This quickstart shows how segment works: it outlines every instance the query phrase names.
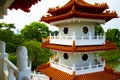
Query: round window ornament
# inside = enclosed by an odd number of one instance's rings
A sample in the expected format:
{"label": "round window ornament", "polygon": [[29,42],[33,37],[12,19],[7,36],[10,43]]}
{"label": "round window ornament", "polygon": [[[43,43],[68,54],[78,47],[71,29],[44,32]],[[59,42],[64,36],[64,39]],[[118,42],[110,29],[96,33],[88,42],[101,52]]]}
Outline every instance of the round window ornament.
{"label": "round window ornament", "polygon": [[87,34],[89,30],[88,31],[88,27],[84,26],[86,27],[83,27],[83,33],[86,34]]}
{"label": "round window ornament", "polygon": [[69,58],[68,53],[64,53],[63,55],[64,59],[68,59]]}
{"label": "round window ornament", "polygon": [[65,33],[63,34],[68,34],[68,27],[64,27],[63,32]]}
{"label": "round window ornament", "polygon": [[88,59],[88,55],[87,54],[83,54],[82,56],[82,60],[85,61]]}

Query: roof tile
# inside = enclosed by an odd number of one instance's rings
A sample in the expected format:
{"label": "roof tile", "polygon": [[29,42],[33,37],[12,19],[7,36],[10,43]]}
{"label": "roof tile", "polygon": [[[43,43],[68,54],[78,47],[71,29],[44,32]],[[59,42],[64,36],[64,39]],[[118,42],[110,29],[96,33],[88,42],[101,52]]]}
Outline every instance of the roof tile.
{"label": "roof tile", "polygon": [[[71,75],[67,73],[63,72],[59,70],[49,66],[47,68],[46,65],[43,65],[42,67],[44,67],[46,68],[41,68],[41,65],[40,67],[39,65],[36,70],[39,72],[41,72],[46,75],[49,76],[49,77],[54,79],[55,80],[115,80],[120,79],[120,73],[114,73],[112,70],[111,72],[111,68],[107,67],[106,67],[104,71],[103,71],[92,73],[80,75],[75,76],[73,71],[73,75]],[[48,63],[47,65],[49,65]]]}

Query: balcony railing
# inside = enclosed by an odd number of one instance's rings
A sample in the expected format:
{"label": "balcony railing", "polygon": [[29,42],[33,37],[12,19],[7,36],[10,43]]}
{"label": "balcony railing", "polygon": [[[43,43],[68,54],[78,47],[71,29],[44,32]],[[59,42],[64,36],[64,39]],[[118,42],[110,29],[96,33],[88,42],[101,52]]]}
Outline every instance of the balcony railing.
{"label": "balcony railing", "polygon": [[61,36],[61,34],[57,36],[50,36],[50,42],[51,44],[55,44],[68,45],[73,45],[73,41],[75,41],[75,45],[78,46],[92,45],[101,45],[105,44],[105,35],[99,36],[91,36],[91,34],[88,36],[76,36],[74,32],[72,36]]}
{"label": "balcony railing", "polygon": [[[95,64],[91,64],[91,62],[89,62],[88,66],[76,67],[74,63],[73,66],[68,66],[64,64],[62,64],[53,60],[50,59],[50,66],[60,70],[64,72],[68,73],[72,75],[73,73],[73,71],[75,71],[75,75],[77,75],[89,73],[96,72],[103,71],[105,66],[105,61],[100,60],[99,62],[101,63]],[[100,59],[100,58],[99,57],[99,59]]]}
{"label": "balcony railing", "polygon": [[0,80],[30,80],[31,78],[31,65],[28,64],[28,62],[27,49],[26,48],[22,46],[18,48],[16,54],[17,52],[17,63],[18,67],[17,67],[8,59],[8,55],[5,51],[5,42],[1,41],[0,44]]}

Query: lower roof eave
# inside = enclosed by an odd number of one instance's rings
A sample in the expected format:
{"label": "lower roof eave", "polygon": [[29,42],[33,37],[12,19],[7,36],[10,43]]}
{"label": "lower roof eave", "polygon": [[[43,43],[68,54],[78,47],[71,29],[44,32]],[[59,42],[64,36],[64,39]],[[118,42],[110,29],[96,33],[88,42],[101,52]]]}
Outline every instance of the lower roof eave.
{"label": "lower roof eave", "polygon": [[112,50],[116,49],[116,48],[115,44],[108,41],[107,40],[105,45],[101,45],[93,46],[95,45],[87,46],[74,46],[76,47],[70,46],[60,45],[54,44],[50,44],[48,41],[47,43],[45,42],[42,43],[42,47],[44,48],[48,48],[52,50],[62,51],[67,52],[94,52],[99,51]]}
{"label": "lower roof eave", "polygon": [[41,68],[41,66],[38,66],[36,70],[39,72],[41,72],[46,75],[55,80],[84,80],[82,79],[87,80],[116,80],[120,79],[120,72],[116,72],[110,68],[106,67],[105,66],[105,70],[103,71],[91,73],[79,75],[76,76],[76,74],[75,76],[73,72],[73,75],[71,75],[67,73],[61,71],[50,66],[47,66],[47,68],[44,64]]}

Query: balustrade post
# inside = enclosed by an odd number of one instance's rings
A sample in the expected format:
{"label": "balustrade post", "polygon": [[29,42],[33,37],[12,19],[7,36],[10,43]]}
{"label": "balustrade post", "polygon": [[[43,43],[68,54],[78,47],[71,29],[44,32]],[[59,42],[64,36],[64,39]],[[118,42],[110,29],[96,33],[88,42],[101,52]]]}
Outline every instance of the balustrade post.
{"label": "balustrade post", "polygon": [[50,61],[50,65],[52,62],[52,61],[51,57],[49,57]]}
{"label": "balustrade post", "polygon": [[62,39],[61,35],[61,31],[59,34],[59,39],[61,40]]}
{"label": "balustrade post", "polygon": [[60,61],[58,63],[59,69],[61,69],[61,65],[62,65]]}
{"label": "balustrade post", "polygon": [[97,39],[98,41],[99,37],[97,34]]}
{"label": "balustrade post", "polygon": [[50,40],[52,36],[50,32]]}
{"label": "balustrade post", "polygon": [[102,59],[100,55],[99,60],[101,65],[102,63]]}
{"label": "balustrade post", "polygon": [[12,70],[13,69],[9,67],[8,71],[9,70],[8,80],[16,80],[14,73],[14,71]]}
{"label": "balustrade post", "polygon": [[89,62],[89,69],[91,69],[91,62]]}
{"label": "balustrade post", "polygon": [[72,70],[75,71],[76,71],[75,64],[73,64]]}
{"label": "balustrade post", "polygon": [[23,79],[27,80],[31,80],[31,66],[28,66],[28,60],[27,49],[25,47],[21,46],[17,48],[17,53],[16,51],[17,57],[17,65],[19,70],[17,74],[17,80],[25,80]]}
{"label": "balustrade post", "polygon": [[56,39],[56,36],[54,32],[53,37],[54,35],[54,39]]}
{"label": "balustrade post", "polygon": [[97,63],[99,61],[100,63],[100,59],[98,53],[97,53],[96,57]]}
{"label": "balustrade post", "polygon": [[104,45],[105,43],[106,37],[104,32],[103,36],[104,41]]}
{"label": "balustrade post", "polygon": [[90,31],[89,38],[90,39],[92,39],[92,36]]}
{"label": "balustrade post", "polygon": [[103,62],[103,67],[105,67],[105,59]]}
{"label": "balustrade post", "polygon": [[7,65],[8,64],[4,63],[4,58],[8,58],[8,55],[5,51],[5,46],[6,46],[5,42],[1,41],[0,44],[0,78],[1,80],[5,80],[4,75],[4,71],[7,70]]}
{"label": "balustrade post", "polygon": [[75,42],[76,37],[75,32],[73,32],[73,39]]}
{"label": "balustrade post", "polygon": [[81,37],[83,41],[84,37],[84,36]]}

